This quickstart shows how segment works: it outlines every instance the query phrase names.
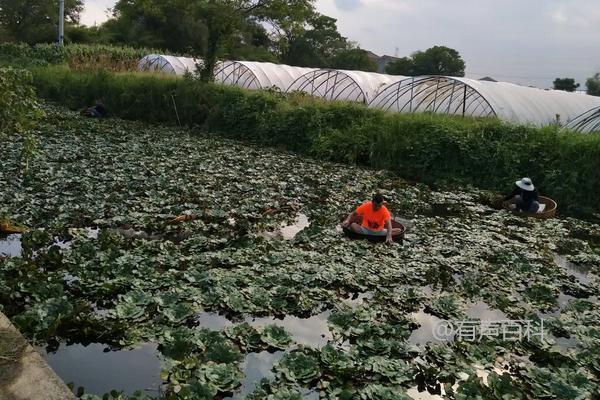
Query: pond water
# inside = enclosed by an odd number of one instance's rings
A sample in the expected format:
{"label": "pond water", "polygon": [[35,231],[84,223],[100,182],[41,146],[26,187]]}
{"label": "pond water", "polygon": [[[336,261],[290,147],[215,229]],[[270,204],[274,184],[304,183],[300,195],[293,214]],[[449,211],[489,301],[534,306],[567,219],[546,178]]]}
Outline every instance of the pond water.
{"label": "pond water", "polygon": [[235,325],[229,319],[224,316],[217,313],[206,312],[203,312],[196,314],[194,319],[200,328],[206,328],[206,329],[219,331],[230,326]]}
{"label": "pond water", "polygon": [[246,318],[246,322],[256,328],[271,324],[277,325],[282,327],[290,334],[296,343],[318,348],[325,346],[329,340],[333,339],[332,335],[329,329],[327,321],[331,311],[326,311],[317,315],[306,318],[301,318],[289,315],[282,319],[278,319],[271,317],[254,318],[250,317]]}
{"label": "pond water", "polygon": [[499,310],[493,309],[486,303],[483,301],[477,301],[479,302],[469,303],[467,307],[466,313],[469,318],[474,319],[478,319],[482,321],[497,321],[506,320],[507,318],[506,314]]}
{"label": "pond water", "polygon": [[[10,234],[8,235],[0,235],[0,257],[21,257],[23,252],[22,243],[22,234]],[[82,229],[86,236],[90,238],[97,239],[100,231],[98,228],[87,227]],[[59,238],[55,238],[53,245],[55,245],[62,249],[68,249],[71,245],[71,240],[60,240]]]}
{"label": "pond water", "polygon": [[418,387],[415,386],[406,390],[407,395],[411,397],[414,400],[441,400],[445,399],[442,396],[438,395],[430,394],[429,392],[425,391],[419,392]]}
{"label": "pond water", "polygon": [[300,212],[296,217],[294,223],[290,224],[282,223],[279,228],[273,231],[268,231],[262,232],[258,235],[269,239],[276,239],[291,240],[301,231],[309,226],[310,226],[310,222],[306,214]]}
{"label": "pond water", "polygon": [[355,293],[351,295],[351,296],[347,298],[342,300],[343,303],[351,307],[357,307],[365,303],[365,300],[369,300],[373,298],[374,295],[373,292],[365,292],[363,293]]}
{"label": "pond water", "polygon": [[569,275],[573,276],[583,284],[587,284],[591,283],[592,277],[590,273],[590,268],[583,265],[579,265],[568,261],[566,256],[555,254],[554,259],[555,263],[565,271]]}
{"label": "pond water", "polygon": [[[412,318],[421,326],[412,332],[408,339],[409,343],[416,344],[425,344],[429,342],[434,343],[445,343],[452,339],[452,335],[446,335],[444,329],[447,325],[447,321],[437,317],[422,310],[410,314]],[[507,315],[498,310],[493,309],[486,303],[482,301],[467,304],[466,314],[469,320],[494,321],[501,321],[507,319]]]}
{"label": "pond water", "polygon": [[[326,311],[319,314],[306,318],[302,318],[289,315],[282,319],[271,317],[246,317],[244,321],[255,328],[259,328],[273,324],[284,328],[292,337],[296,343],[314,347],[323,347],[333,338],[328,326],[327,321],[331,311]],[[195,320],[199,328],[203,328],[220,331],[235,324],[226,317],[217,313],[203,312],[195,315]]]}
{"label": "pond water", "polygon": [[84,387],[87,393],[102,395],[112,390],[122,391],[127,394],[132,394],[135,390],[140,390],[149,395],[158,395],[162,382],[160,377],[161,361],[158,356],[159,353],[155,344],[146,344],[134,350],[106,351],[107,346],[97,343],[93,343],[86,346],[79,344],[67,345],[61,344],[57,351],[49,353],[44,348],[37,348],[41,355],[63,381],[67,383],[73,382],[75,391],[79,387]]}
{"label": "pond water", "polygon": [[412,332],[408,340],[409,343],[414,344],[425,344],[429,342],[436,343],[444,343],[448,341],[439,338],[436,332],[437,327],[444,325],[445,320],[441,319],[422,310],[418,312],[409,314],[421,326]]}
{"label": "pond water", "polygon": [[20,257],[22,253],[21,234],[11,234],[7,235],[0,235],[0,257]]}
{"label": "pond water", "polygon": [[256,385],[261,379],[265,378],[271,380],[274,376],[272,370],[273,366],[282,358],[285,352],[279,351],[272,353],[265,351],[257,353],[249,353],[242,363],[241,367],[245,376],[241,383],[242,383],[241,389],[235,394],[233,398],[240,398],[254,391]]}

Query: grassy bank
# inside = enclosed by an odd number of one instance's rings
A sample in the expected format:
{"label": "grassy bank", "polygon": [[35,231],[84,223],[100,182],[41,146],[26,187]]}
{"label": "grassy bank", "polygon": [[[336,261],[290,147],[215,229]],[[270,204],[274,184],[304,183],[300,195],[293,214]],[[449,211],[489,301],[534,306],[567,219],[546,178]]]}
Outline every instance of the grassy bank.
{"label": "grassy bank", "polygon": [[510,125],[494,119],[476,119],[431,115],[409,115],[391,114],[369,109],[357,104],[326,102],[295,94],[289,96],[274,92],[252,92],[216,85],[204,85],[182,79],[147,74],[80,71],[74,72],[64,67],[46,67],[33,70],[34,82],[41,97],[74,108],[80,108],[100,98],[115,115],[123,118],[158,123],[177,124],[176,109],[182,124],[199,127],[224,136],[284,148],[327,160],[365,165],[396,171],[405,177],[429,183],[450,182],[466,182],[485,189],[508,191],[518,177],[530,176],[543,193],[556,199],[564,211],[589,213],[600,211],[597,198],[600,193],[600,136],[563,133],[552,127],[544,128]]}

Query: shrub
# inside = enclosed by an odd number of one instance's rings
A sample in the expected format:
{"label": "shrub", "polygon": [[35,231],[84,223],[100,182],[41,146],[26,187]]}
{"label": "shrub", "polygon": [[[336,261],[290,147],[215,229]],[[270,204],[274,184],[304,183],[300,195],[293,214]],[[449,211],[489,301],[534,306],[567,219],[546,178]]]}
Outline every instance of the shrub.
{"label": "shrub", "polygon": [[32,86],[32,76],[30,72],[9,67],[7,68],[0,68],[0,136],[8,134],[21,133],[25,132],[40,114],[40,110],[37,106],[34,90]]}

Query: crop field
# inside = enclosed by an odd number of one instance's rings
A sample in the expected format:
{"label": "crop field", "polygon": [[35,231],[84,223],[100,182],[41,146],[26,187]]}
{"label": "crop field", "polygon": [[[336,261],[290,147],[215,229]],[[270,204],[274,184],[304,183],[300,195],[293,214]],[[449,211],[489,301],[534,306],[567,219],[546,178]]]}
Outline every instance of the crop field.
{"label": "crop field", "polygon": [[[0,308],[67,382],[86,390],[82,398],[133,399],[247,398],[252,399],[333,398],[350,399],[592,399],[600,392],[600,225],[572,218],[526,219],[497,208],[496,194],[471,188],[435,188],[405,180],[393,173],[324,162],[194,132],[115,119],[91,120],[61,108],[46,107],[47,116],[35,131],[40,145],[24,176],[20,141],[8,141],[0,147],[0,217],[30,229],[26,233],[0,236]],[[394,216],[403,219],[409,227],[404,243],[391,245],[346,239],[338,226],[343,217],[378,190],[383,193]],[[473,338],[454,328],[468,326],[477,326]],[[519,327],[518,334],[507,335],[506,326]],[[7,359],[0,346],[0,368]],[[87,368],[105,361],[101,370]]]}

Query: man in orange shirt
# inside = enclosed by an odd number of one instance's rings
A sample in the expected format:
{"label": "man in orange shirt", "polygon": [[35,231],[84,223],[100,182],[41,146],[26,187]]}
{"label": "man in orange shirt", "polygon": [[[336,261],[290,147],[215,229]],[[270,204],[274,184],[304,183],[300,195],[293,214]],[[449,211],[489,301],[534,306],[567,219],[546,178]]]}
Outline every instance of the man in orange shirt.
{"label": "man in orange shirt", "polygon": [[[357,233],[379,236],[386,236],[386,243],[394,243],[392,238],[393,232],[391,221],[391,214],[387,208],[383,205],[384,201],[382,194],[376,194],[371,202],[365,202],[349,215],[343,223],[343,226],[348,228]],[[354,222],[358,219],[362,219],[361,223]]]}

